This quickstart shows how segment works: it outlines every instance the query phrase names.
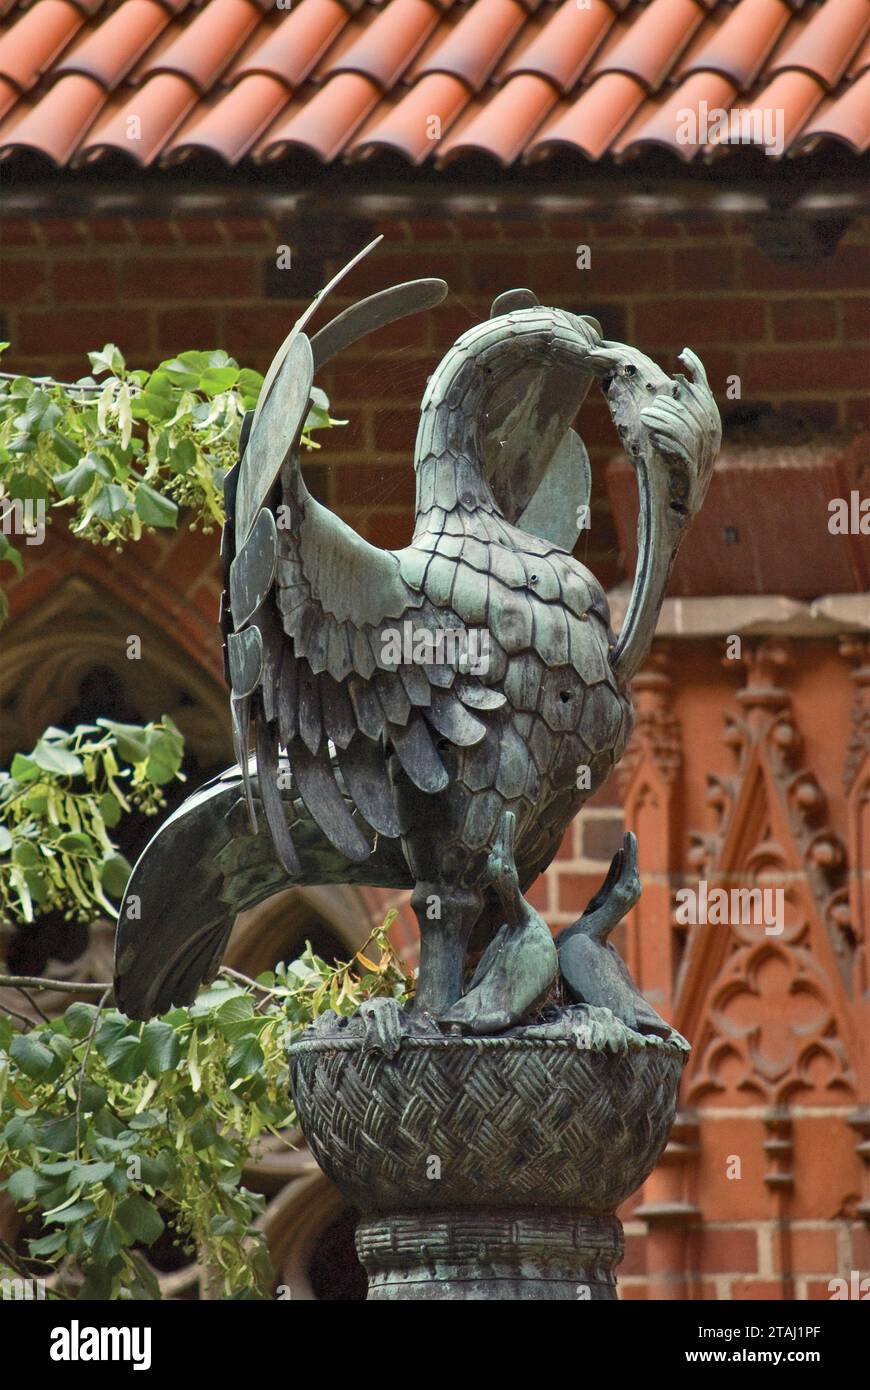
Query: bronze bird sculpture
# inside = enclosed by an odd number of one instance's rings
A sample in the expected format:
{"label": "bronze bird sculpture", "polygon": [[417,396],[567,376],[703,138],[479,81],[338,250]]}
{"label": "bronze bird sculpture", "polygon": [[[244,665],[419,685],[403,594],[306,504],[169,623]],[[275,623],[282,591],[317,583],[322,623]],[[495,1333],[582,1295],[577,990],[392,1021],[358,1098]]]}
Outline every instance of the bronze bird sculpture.
{"label": "bronze bird sculpture", "polygon": [[[603,340],[596,321],[540,304],[527,289],[499,296],[489,320],[463,333],[428,380],[415,448],[416,512],[413,537],[403,550],[382,550],[368,543],[307,491],[300,465],[300,440],[315,373],[341,347],[401,314],[433,306],[447,290],[442,281],[419,281],[382,292],[341,314],[310,338],[303,331],[324,290],[279,351],[242,435],[240,462],[227,478],[223,552],[226,580],[222,618],[238,765],[195,793],[161,827],[134,867],[116,938],[116,1001],[129,1016],[145,1018],[192,1000],[200,984],[215,974],[236,914],[293,883],[338,883],[410,888],[422,939],[416,1010],[481,1032],[511,1026],[528,1006],[522,969],[488,993],[499,1007],[485,1006],[487,969],[505,969],[500,947],[485,954],[464,1001],[469,939],[485,948],[507,924],[520,961],[522,920],[534,935],[539,919],[505,907],[512,874],[521,894],[550,863],[572,818],[614,768],[633,726],[628,683],[648,651],[676,548],[706,492],[720,437],[719,416],[700,363],[688,350],[680,358],[693,375],[670,378],[638,351]],[[638,564],[626,619],[618,640],[611,631],[607,598],[592,574],[572,556],[589,490],[589,460],[572,424],[594,379],[600,380],[621,438],[637,471],[641,503]],[[555,951],[543,973],[556,974]]]}

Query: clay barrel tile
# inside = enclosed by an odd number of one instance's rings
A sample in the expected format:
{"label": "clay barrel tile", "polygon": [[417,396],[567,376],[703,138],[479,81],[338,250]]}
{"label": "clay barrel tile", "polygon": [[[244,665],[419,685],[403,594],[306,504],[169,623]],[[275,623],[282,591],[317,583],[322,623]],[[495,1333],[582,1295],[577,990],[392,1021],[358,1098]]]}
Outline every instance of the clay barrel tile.
{"label": "clay barrel tile", "polygon": [[607,0],[589,0],[589,8],[578,9],[576,0],[565,1],[530,43],[514,58],[510,59],[499,76],[504,80],[522,73],[536,74],[547,79],[565,93],[572,88],[592,59],[614,22],[614,14]]}
{"label": "clay barrel tile", "polygon": [[282,157],[289,147],[299,147],[309,150],[324,162],[329,162],[341,153],[354,133],[374,108],[381,96],[379,88],[369,79],[355,73],[342,73],[335,76],[283,122],[279,121],[255,147],[254,157],[257,162],[270,161]]}
{"label": "clay barrel tile", "polygon": [[470,99],[468,89],[459,79],[447,74],[434,73],[424,77],[384,115],[371,122],[347,151],[349,159],[357,160],[371,157],[378,148],[390,148],[400,153],[412,164],[419,165],[436,152],[441,141]]}
{"label": "clay barrel tile", "polygon": [[662,146],[688,164],[707,143],[705,115],[716,111],[729,109],[736,95],[736,86],[720,74],[705,72],[690,77],[662,102],[646,105],[614,144],[613,151],[618,158],[637,153],[644,145]]}
{"label": "clay barrel tile", "polygon": [[68,0],[38,0],[0,40],[0,75],[12,82],[22,91],[34,85],[41,75],[50,69],[54,60],[67,46],[84,21],[81,12]]}
{"label": "clay barrel tile", "polygon": [[0,77],[0,122],[18,99],[19,93],[17,87],[4,78]]}
{"label": "clay barrel tile", "polygon": [[383,91],[389,91],[398,80],[440,21],[440,10],[429,0],[391,0],[343,54],[324,68],[324,77],[340,72],[356,72],[377,82]]}
{"label": "clay barrel tile", "polygon": [[826,139],[832,139],[847,145],[855,155],[862,155],[870,146],[870,71],[866,71],[839,98],[825,102],[789,148],[788,154],[811,153]]}
{"label": "clay barrel tile", "polygon": [[[778,76],[745,108],[741,108],[735,130],[729,139],[727,135],[717,136],[709,143],[712,150],[736,143],[766,143],[768,131],[772,132],[775,139],[782,142],[782,148],[772,150],[780,156],[801,131],[807,120],[824,96],[824,89],[816,78],[804,72],[791,70]],[[747,138],[741,142],[741,134]]]}
{"label": "clay barrel tile", "polygon": [[867,37],[849,66],[848,74],[850,79],[854,79],[870,66],[870,33]]}
{"label": "clay barrel tile", "polygon": [[46,156],[58,166],[65,165],[106,102],[105,92],[93,79],[78,75],[69,75],[59,80],[38,102],[19,113],[15,112],[0,133],[0,156],[5,157],[18,150],[29,149]]}
{"label": "clay barrel tile", "polygon": [[599,160],[609,149],[612,142],[638,109],[645,97],[644,88],[637,80],[623,73],[610,73],[599,77],[573,104],[560,110],[529,145],[525,158],[526,162],[536,162],[564,148],[580,151],[592,160]]}
{"label": "clay barrel tile", "polygon": [[154,162],[169,139],[197,102],[197,91],[192,82],[174,73],[160,73],[147,81],[125,101],[116,105],[81,146],[74,160],[75,165],[94,162],[110,150],[123,154],[144,167]]}
{"label": "clay barrel tile", "polygon": [[641,82],[650,91],[656,91],[668,76],[680,55],[705,17],[705,12],[697,0],[654,0],[627,26],[621,39],[604,53],[592,70],[596,76],[606,72],[623,72]]}
{"label": "clay barrel tile", "polygon": [[194,115],[164,149],[160,161],[163,165],[177,163],[197,152],[216,154],[231,166],[239,162],[268,128],[288,102],[288,89],[283,81],[268,74],[254,73],[243,78],[223,97],[203,113]]}
{"label": "clay barrel tile", "polygon": [[827,0],[807,22],[802,25],[768,70],[767,76],[774,77],[791,69],[800,69],[816,77],[832,90],[846,70],[853,55],[870,28],[870,0]]}
{"label": "clay barrel tile", "polygon": [[93,30],[64,57],[54,70],[59,73],[76,72],[92,77],[109,90],[113,90],[169,23],[169,13],[158,0],[125,0],[123,6],[115,11],[97,29]]}
{"label": "clay barrel tile", "polygon": [[531,137],[551,111],[558,98],[556,89],[548,80],[535,74],[521,73],[496,92],[483,108],[474,112],[469,121],[463,120],[439,147],[436,164],[443,168],[460,154],[467,152],[485,153],[496,159],[505,167],[511,165],[522,153]]}
{"label": "clay barrel tile", "polygon": [[527,12],[517,0],[476,0],[462,18],[418,69],[420,76],[439,73],[448,74],[463,81],[473,91],[481,90],[495,67],[523,26]]}
{"label": "clay barrel tile", "polygon": [[202,91],[210,87],[220,76],[260,20],[261,12],[253,0],[211,0],[160,54],[141,68],[138,75],[143,81],[159,73],[175,73],[193,83]]}
{"label": "clay barrel tile", "polygon": [[253,73],[264,73],[283,80],[294,88],[305,80],[319,61],[328,51],[349,20],[347,8],[338,0],[302,0],[263,41],[256,43],[231,70],[230,80]]}
{"label": "clay barrel tile", "polygon": [[792,16],[792,10],[785,0],[741,0],[725,21],[697,51],[681,70],[681,78],[703,70],[715,71],[728,78],[742,91],[752,85]]}

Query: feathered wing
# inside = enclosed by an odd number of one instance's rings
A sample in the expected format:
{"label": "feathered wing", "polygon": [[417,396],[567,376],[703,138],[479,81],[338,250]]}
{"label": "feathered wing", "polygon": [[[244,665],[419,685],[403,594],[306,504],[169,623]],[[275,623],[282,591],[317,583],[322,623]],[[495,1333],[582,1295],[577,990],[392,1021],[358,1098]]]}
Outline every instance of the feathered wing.
{"label": "feathered wing", "polygon": [[[310,359],[301,333],[287,354],[260,417],[250,435],[237,478],[228,487],[227,561],[230,549],[239,546],[228,564],[227,651],[237,757],[246,769],[249,726],[255,724],[260,798],[280,859],[289,873],[299,873],[299,862],[287,825],[278,779],[290,771],[307,810],[339,852],[357,862],[369,857],[374,832],[396,838],[402,830],[388,777],[385,751],[388,744],[410,780],[424,792],[438,793],[449,779],[436,744],[442,739],[456,747],[474,745],[486,735],[480,705],[493,709],[504,701],[494,694],[482,696],[475,682],[462,675],[439,642],[449,615],[422,592],[423,571],[412,547],[403,552],[384,551],[368,543],[308,493],[300,468],[299,443],[304,417],[297,407],[310,390]],[[326,752],[330,741],[335,749],[340,788]],[[275,483],[270,480],[277,455],[283,457]],[[282,401],[289,396],[295,412],[282,411]],[[264,498],[255,513],[249,499]],[[272,417],[283,416],[283,434]]]}

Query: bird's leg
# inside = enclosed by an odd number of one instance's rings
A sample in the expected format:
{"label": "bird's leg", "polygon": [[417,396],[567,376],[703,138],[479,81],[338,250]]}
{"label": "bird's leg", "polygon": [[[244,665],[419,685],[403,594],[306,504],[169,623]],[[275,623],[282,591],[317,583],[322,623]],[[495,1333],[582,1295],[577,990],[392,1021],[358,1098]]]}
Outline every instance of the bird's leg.
{"label": "bird's leg", "polygon": [[419,923],[421,940],[421,959],[414,1008],[415,1013],[426,1012],[438,1017],[460,998],[462,994],[468,938],[483,906],[483,893],[479,890],[418,881],[410,901]]}
{"label": "bird's leg", "polygon": [[514,843],[516,818],[513,812],[508,811],[504,815],[496,838],[487,860],[486,876],[489,884],[498,897],[504,916],[505,923],[512,927],[519,925],[524,915],[525,902],[521,893],[514,855]]}
{"label": "bird's leg", "polygon": [[637,841],[632,831],[624,835],[623,845],[614,857],[602,886],[589,902],[582,916],[562,933],[561,937],[580,932],[601,942],[605,941],[615,927],[637,903],[641,894],[641,886],[637,868]]}

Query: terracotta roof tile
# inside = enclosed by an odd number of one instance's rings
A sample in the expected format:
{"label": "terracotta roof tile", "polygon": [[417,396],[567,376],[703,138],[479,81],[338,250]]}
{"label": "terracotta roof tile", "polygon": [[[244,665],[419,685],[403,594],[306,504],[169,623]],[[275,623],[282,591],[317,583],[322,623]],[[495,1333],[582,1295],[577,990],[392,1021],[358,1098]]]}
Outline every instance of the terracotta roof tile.
{"label": "terracotta roof tile", "polygon": [[170,16],[164,5],[155,0],[128,0],[123,7],[114,11],[97,29],[93,29],[65,55],[55,67],[57,73],[77,72],[92,77],[111,90],[116,86],[154,42],[170,21]]}
{"label": "terracotta roof tile", "polygon": [[[704,114],[712,111],[730,108],[737,93],[736,85],[717,73],[703,72],[690,77],[660,103],[648,103],[639,113],[632,125],[614,142],[613,149],[618,157],[637,152],[642,145],[658,145],[670,151],[686,162],[706,146]],[[691,139],[693,124],[699,138]],[[694,121],[687,119],[686,113],[693,113]]]}
{"label": "terracotta roof tile", "polygon": [[605,0],[588,0],[588,8],[579,9],[575,0],[565,0],[529,44],[499,71],[500,80],[523,73],[536,74],[547,79],[564,92],[573,88],[581,74],[588,65],[614,22],[614,11]]}
{"label": "terracotta roof tile", "polygon": [[536,161],[565,147],[578,150],[594,161],[601,158],[644,100],[645,90],[636,79],[621,73],[609,73],[598,78],[573,105],[561,109],[557,115],[530,144],[526,157],[528,161]]}
{"label": "terracotta roof tile", "polygon": [[326,161],[372,159],[387,151],[413,165],[428,163],[442,170],[481,153],[504,165],[538,162],[571,150],[587,160],[625,159],[653,146],[686,163],[734,150],[699,127],[695,139],[684,139],[685,113],[737,109],[751,122],[784,111],[785,153],[799,157],[828,139],[857,154],[867,148],[870,0],[591,0],[580,9],[577,0],[294,0],[286,13],[271,0],[0,0],[0,127],[0,154],[31,151],[72,167],[118,152],[140,164],[194,163],[200,154],[227,164],[299,161],[301,152]]}
{"label": "terracotta roof tile", "polygon": [[36,4],[19,19],[0,39],[0,74],[23,90],[30,88],[68,45],[84,21],[83,15],[70,0],[38,0]]}
{"label": "terracotta roof tile", "polygon": [[741,0],[730,15],[681,69],[681,76],[705,70],[714,71],[730,79],[741,92],[751,86],[793,15],[793,11],[784,0]]}
{"label": "terracotta roof tile", "polygon": [[368,158],[380,147],[396,150],[414,164],[421,164],[433,153],[471,97],[467,88],[459,79],[444,73],[432,73],[424,77],[382,118],[371,123],[348,151],[352,159]]}
{"label": "terracotta roof tile", "polygon": [[321,88],[297,111],[284,121],[279,120],[256,147],[255,156],[261,160],[273,160],[295,147],[309,150],[326,163],[341,153],[348,141],[376,105],[380,97],[380,89],[370,79],[355,73],[340,73]]}
{"label": "terracotta roof tile", "polygon": [[0,131],[0,156],[5,158],[15,149],[24,149],[43,154],[59,166],[68,162],[105,103],[105,93],[97,82],[84,76],[70,75],[57,81],[41,100],[25,108],[20,117],[16,107]]}
{"label": "terracotta roof tile", "polygon": [[440,16],[439,8],[428,0],[392,0],[340,58],[326,66],[325,74],[344,71],[357,72],[374,80],[385,90],[390,90],[403,74],[423,44],[438,24]]}
{"label": "terracotta roof tile", "polygon": [[303,0],[266,36],[260,37],[232,69],[229,75],[231,80],[252,73],[270,74],[295,87],[305,80],[318,62],[328,51],[348,20],[348,9],[338,0]]}
{"label": "terracotta roof tile", "polygon": [[651,90],[657,90],[671,71],[677,59],[705,17],[705,11],[696,0],[651,0],[650,4],[627,28],[619,43],[597,62],[593,70],[595,74],[620,71],[635,78]]}
{"label": "terracotta roof tile", "polygon": [[[745,108],[745,123],[748,132],[755,132],[753,142],[758,142],[757,132],[760,127],[752,121],[756,115],[761,117],[760,129],[764,132],[767,128],[763,119],[767,114],[773,118],[770,127],[781,139],[787,149],[824,96],[824,90],[817,79],[804,72],[790,70],[779,75]],[[729,144],[727,138],[710,141],[713,146]]]}
{"label": "terracotta roof tile", "polygon": [[827,0],[803,26],[768,70],[771,76],[793,69],[801,69],[819,78],[830,89],[834,87],[847,68],[855,49],[870,29],[870,0]]}
{"label": "terracotta roof tile", "polygon": [[422,75],[430,73],[448,73],[462,80],[475,92],[481,89],[509,45],[517,35],[526,19],[527,12],[517,0],[475,0],[458,24],[418,71]]}
{"label": "terracotta roof tile", "polygon": [[201,115],[195,114],[166,146],[163,158],[167,164],[179,162],[197,151],[204,151],[218,156],[231,166],[239,162],[288,103],[288,89],[284,82],[268,74],[255,72],[245,76],[220,100]]}
{"label": "terracotta roof tile", "polygon": [[437,165],[442,168],[462,151],[477,151],[491,156],[505,166],[512,164],[523,152],[531,135],[535,132],[552,109],[557,99],[557,93],[550,81],[531,73],[521,73],[499,89],[484,107],[473,111],[470,120],[459,122],[439,147]]}
{"label": "terracotta roof tile", "polygon": [[870,71],[865,71],[838,99],[826,101],[800,133],[789,152],[794,153],[797,149],[811,151],[826,139],[832,139],[847,145],[855,154],[863,154],[870,146]]}
{"label": "terracotta roof tile", "polygon": [[174,73],[160,73],[135,90],[126,102],[115,107],[82,144],[74,163],[90,163],[111,151],[125,155],[143,167],[153,163],[196,102],[198,93],[192,82]]}
{"label": "terracotta roof tile", "polygon": [[848,76],[852,78],[856,77],[870,66],[870,33],[867,38],[850,64],[848,72]]}
{"label": "terracotta roof tile", "polygon": [[19,94],[16,86],[4,78],[0,77],[0,121],[16,102]]}
{"label": "terracotta roof tile", "polygon": [[211,0],[188,25],[179,32],[173,43],[152,63],[146,63],[137,76],[144,78],[158,72],[165,73],[173,72],[188,79],[202,90],[208,89],[226,68],[244,41],[251,33],[261,18],[261,12],[253,0]]}

